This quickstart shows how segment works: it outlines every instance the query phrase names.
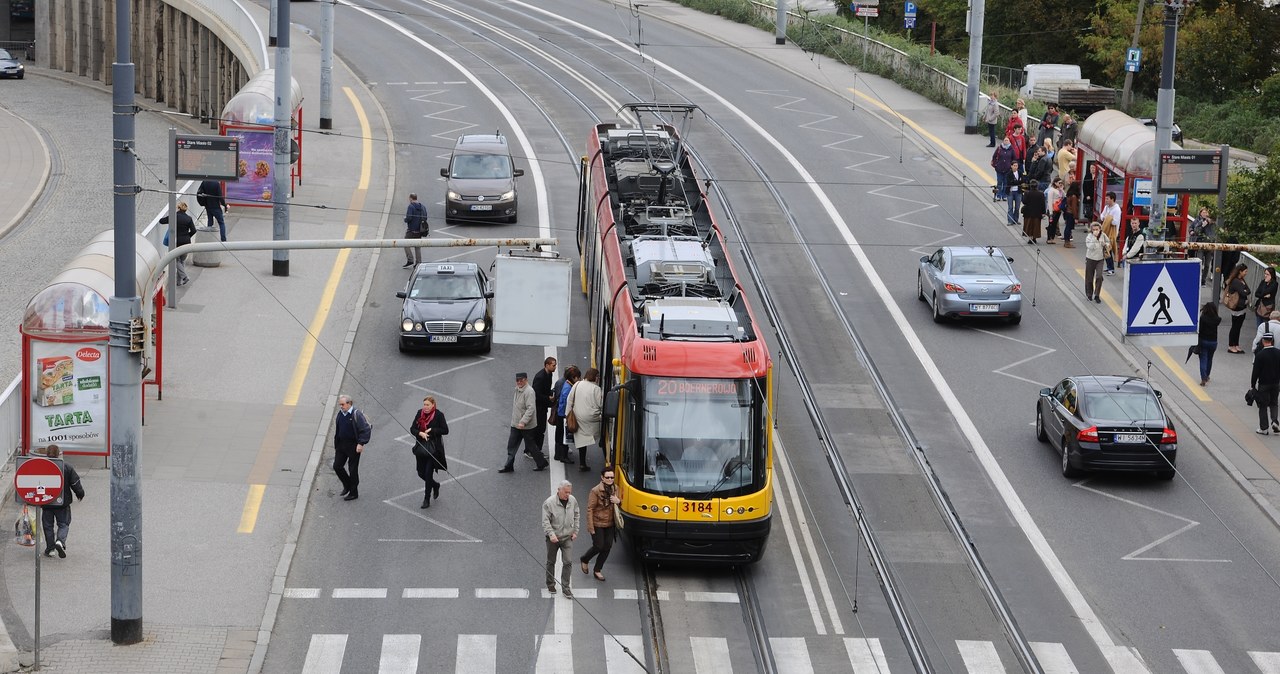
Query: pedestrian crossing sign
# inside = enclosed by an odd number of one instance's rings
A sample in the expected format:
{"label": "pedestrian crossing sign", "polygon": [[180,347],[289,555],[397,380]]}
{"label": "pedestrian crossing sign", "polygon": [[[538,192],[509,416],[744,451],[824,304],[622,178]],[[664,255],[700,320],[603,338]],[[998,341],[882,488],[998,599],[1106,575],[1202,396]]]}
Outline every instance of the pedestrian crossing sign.
{"label": "pedestrian crossing sign", "polygon": [[1185,260],[1165,260],[1129,263],[1126,275],[1124,297],[1125,335],[1143,343],[1155,345],[1194,345],[1197,340],[1199,301],[1200,259]]}

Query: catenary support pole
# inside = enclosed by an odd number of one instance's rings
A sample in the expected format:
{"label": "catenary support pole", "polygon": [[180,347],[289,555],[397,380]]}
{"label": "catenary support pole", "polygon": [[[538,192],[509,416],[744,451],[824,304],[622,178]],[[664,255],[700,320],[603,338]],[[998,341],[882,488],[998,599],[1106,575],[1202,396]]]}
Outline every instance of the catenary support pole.
{"label": "catenary support pole", "polygon": [[[278,6],[281,0],[269,0],[270,11],[269,14],[269,31],[268,46],[271,47],[277,46],[277,38]],[[285,0],[286,4],[289,1]]]}
{"label": "catenary support pole", "polygon": [[[1225,219],[1225,203],[1227,196],[1229,169],[1229,145],[1220,145],[1222,154],[1221,159],[1219,181],[1219,189],[1216,206],[1217,230],[1221,233]],[[1211,273],[1213,280],[1211,297],[1216,298],[1221,296],[1221,288],[1224,274],[1219,271],[1221,266],[1221,251],[1213,251]]]}
{"label": "catenary support pole", "polygon": [[321,9],[321,57],[320,80],[320,107],[319,128],[324,129],[332,129],[332,75],[334,51],[334,7],[337,0],[322,0]]}
{"label": "catenary support pole", "polygon": [[[1160,153],[1172,147],[1172,123],[1175,97],[1174,82],[1177,32],[1179,16],[1184,7],[1183,0],[1166,0],[1164,7],[1164,33],[1162,66],[1157,101],[1155,154],[1153,166],[1160,171]],[[1167,212],[1165,195],[1157,191],[1160,181],[1156,180],[1153,185],[1150,217],[1148,221],[1148,237],[1166,238],[1165,225]]]}
{"label": "catenary support pole", "polygon": [[[169,163],[168,186],[169,190],[168,205],[168,221],[169,243],[165,248],[171,250],[177,246],[177,220],[176,216],[177,192],[177,155],[176,144],[177,130],[173,127],[169,128]],[[177,308],[177,271],[175,261],[170,267],[166,285],[166,305],[171,308]],[[157,232],[161,229],[157,227]]]}
{"label": "catenary support pole", "polygon": [[968,30],[970,37],[965,108],[965,134],[980,134],[979,112],[985,5],[985,0],[971,0],[969,13]]}
{"label": "catenary support pole", "polygon": [[[1144,10],[1144,9],[1149,0],[1138,0],[1134,33],[1131,42],[1131,48],[1138,49]],[[1126,113],[1130,112],[1132,87],[1132,82],[1134,75],[1133,71],[1126,70],[1125,78],[1123,87],[1122,104],[1122,108]]]}
{"label": "catenary support pole", "polygon": [[[278,29],[276,59],[274,75],[275,81],[273,191],[273,240],[288,240],[290,236],[289,227],[289,191],[291,187],[290,168],[290,123],[293,111],[291,103],[292,88],[289,19],[289,2],[280,2],[278,14]],[[289,255],[287,250],[275,250],[272,256],[272,276],[289,276]]]}
{"label": "catenary support pole", "polygon": [[135,67],[131,60],[131,0],[116,1],[116,58],[112,65],[113,85],[113,113],[114,291],[109,300],[109,404],[111,467],[110,483],[111,609],[110,629],[112,642],[120,646],[142,642],[142,541],[141,502],[138,464],[141,421],[141,351],[133,352],[131,348],[131,328],[140,315],[141,302],[136,289],[136,196],[139,190],[135,172]]}
{"label": "catenary support pole", "polygon": [[776,0],[775,44],[782,45],[786,43],[787,21],[787,15],[786,0]]}

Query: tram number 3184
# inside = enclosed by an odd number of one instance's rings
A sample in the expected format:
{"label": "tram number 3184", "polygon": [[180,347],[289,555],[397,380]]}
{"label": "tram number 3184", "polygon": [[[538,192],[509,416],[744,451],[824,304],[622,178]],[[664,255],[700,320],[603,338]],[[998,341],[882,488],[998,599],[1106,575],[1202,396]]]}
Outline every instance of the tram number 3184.
{"label": "tram number 3184", "polygon": [[714,512],[714,507],[712,503],[703,501],[693,502],[687,500],[683,502],[683,512],[709,513]]}

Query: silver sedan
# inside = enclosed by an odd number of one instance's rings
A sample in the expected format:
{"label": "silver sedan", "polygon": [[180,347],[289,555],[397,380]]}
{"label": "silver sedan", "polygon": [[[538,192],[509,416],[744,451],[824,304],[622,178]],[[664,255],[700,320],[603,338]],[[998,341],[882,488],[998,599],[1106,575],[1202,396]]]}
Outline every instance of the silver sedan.
{"label": "silver sedan", "polygon": [[1007,258],[998,247],[958,246],[940,248],[932,254],[920,257],[918,276],[918,299],[932,307],[934,322],[942,322],[950,318],[972,317],[1003,318],[1014,324],[1021,322],[1022,310],[1021,284],[1011,266],[1012,258]]}

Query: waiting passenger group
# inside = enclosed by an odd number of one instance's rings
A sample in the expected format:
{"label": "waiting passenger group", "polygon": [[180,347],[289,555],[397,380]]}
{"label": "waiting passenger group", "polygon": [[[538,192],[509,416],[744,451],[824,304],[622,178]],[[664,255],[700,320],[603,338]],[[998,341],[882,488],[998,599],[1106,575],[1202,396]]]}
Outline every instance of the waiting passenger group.
{"label": "waiting passenger group", "polygon": [[[557,361],[549,356],[530,384],[527,372],[516,372],[505,462],[497,473],[515,473],[515,455],[522,444],[524,457],[534,460],[534,472],[545,471],[550,464],[543,451],[549,426],[553,428],[554,460],[571,465],[576,462],[581,472],[591,471],[588,458],[593,447],[599,447],[604,466],[600,471],[600,481],[588,494],[585,522],[591,546],[578,560],[582,572],[604,582],[603,568],[617,533],[621,499],[615,488],[615,470],[608,463],[601,439],[603,396],[597,368],[588,368],[583,374],[577,366],[567,366],[553,385]],[[565,479],[541,506],[541,526],[546,549],[546,586],[549,593],[561,592],[571,599],[572,548],[583,519],[570,482]],[[443,411],[438,408],[435,397],[427,395],[407,427],[411,439],[416,472],[423,485],[422,509],[431,508],[431,500],[440,498],[441,483],[436,479],[437,471],[449,471],[443,438],[450,430]],[[372,425],[350,396],[340,395],[334,425],[334,458],[332,467],[342,486],[341,497],[348,502],[359,498],[359,462],[372,434]],[[558,583],[554,572],[557,553],[561,556],[561,573]]]}

